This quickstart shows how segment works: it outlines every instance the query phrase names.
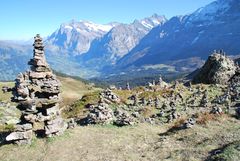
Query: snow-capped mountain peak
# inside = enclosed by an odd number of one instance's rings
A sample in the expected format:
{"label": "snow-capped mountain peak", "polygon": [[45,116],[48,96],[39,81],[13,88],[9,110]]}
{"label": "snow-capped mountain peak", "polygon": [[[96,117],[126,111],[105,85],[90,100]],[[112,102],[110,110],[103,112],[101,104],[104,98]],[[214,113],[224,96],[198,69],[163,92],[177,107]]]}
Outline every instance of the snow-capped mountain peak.
{"label": "snow-capped mountain peak", "polygon": [[155,14],[150,17],[146,18],[145,18],[141,20],[137,21],[140,23],[144,26],[149,29],[151,29],[156,26],[162,24],[164,24],[167,20],[165,16],[162,16],[160,15]]}
{"label": "snow-capped mountain peak", "polygon": [[88,21],[79,21],[81,22],[91,30],[95,31],[99,31],[99,30],[107,32],[111,30],[111,29],[115,26],[110,24],[104,25],[100,24],[96,24],[92,22]]}
{"label": "snow-capped mountain peak", "polygon": [[231,7],[230,2],[235,1],[237,0],[217,0],[209,4],[204,7],[200,8],[197,10],[192,14],[191,15],[191,20],[195,21],[198,20],[212,20],[216,15],[223,14]]}
{"label": "snow-capped mountain peak", "polygon": [[100,24],[92,23],[94,22],[82,20],[82,21],[71,20],[70,22],[64,23],[60,26],[60,28],[53,33],[49,38],[48,36],[47,43],[51,46],[56,46],[60,49],[65,49],[75,55],[78,55],[87,52],[90,46],[90,44],[93,40],[102,36],[112,29],[112,28],[118,24],[119,23],[112,23],[104,25]]}
{"label": "snow-capped mountain peak", "polygon": [[74,29],[78,31],[86,30],[88,31],[103,32],[107,32],[111,30],[116,24],[105,24],[107,25],[97,24],[95,23],[90,21],[82,20],[78,22],[78,21],[73,20],[68,23],[65,23],[61,25],[61,28],[68,30],[72,30]]}

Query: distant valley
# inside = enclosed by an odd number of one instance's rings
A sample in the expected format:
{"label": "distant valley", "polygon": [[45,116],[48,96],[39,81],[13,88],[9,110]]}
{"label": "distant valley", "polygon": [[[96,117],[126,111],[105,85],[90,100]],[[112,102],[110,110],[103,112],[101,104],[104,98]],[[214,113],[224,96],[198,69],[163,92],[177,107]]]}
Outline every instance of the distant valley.
{"label": "distant valley", "polygon": [[[104,25],[98,24],[88,21],[71,21],[63,24],[54,32],[45,39],[45,47],[48,60],[54,70],[70,75],[83,77],[88,79],[92,78],[109,79],[119,76],[130,80],[129,76],[134,78],[147,77],[150,75],[155,75],[166,74],[170,75],[188,73],[203,65],[204,61],[213,50],[223,49],[228,55],[235,56],[240,55],[240,29],[240,0],[218,0],[187,15],[173,17],[168,19],[163,16],[155,14],[150,17],[140,20],[136,20],[130,24],[125,24],[118,22],[114,22]],[[0,41],[0,68],[2,69],[0,75],[0,80],[13,80],[18,72],[22,71],[28,67],[25,63],[32,55],[32,46],[28,44],[25,45],[17,42],[12,42]]]}

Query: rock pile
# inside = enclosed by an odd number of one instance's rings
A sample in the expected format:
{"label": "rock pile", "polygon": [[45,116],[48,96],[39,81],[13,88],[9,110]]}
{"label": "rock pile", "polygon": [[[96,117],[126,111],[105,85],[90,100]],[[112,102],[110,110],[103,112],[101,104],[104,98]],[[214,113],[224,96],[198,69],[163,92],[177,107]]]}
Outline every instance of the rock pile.
{"label": "rock pile", "polygon": [[240,95],[240,72],[238,69],[237,72],[232,78],[230,81],[229,88],[228,86],[229,92],[230,93],[229,95],[231,94],[231,99],[234,101],[239,101]]}
{"label": "rock pile", "polygon": [[208,94],[207,90],[205,90],[202,98],[200,102],[200,106],[205,107],[207,107],[209,103],[208,98]]}
{"label": "rock pile", "polygon": [[170,85],[164,81],[160,75],[159,79],[158,84],[160,87],[161,88],[166,88]]}
{"label": "rock pile", "polygon": [[130,90],[129,91],[131,90],[129,83],[127,82],[126,86],[126,90]]}
{"label": "rock pile", "polygon": [[224,53],[223,55],[223,51],[218,51],[220,52],[213,51],[215,52],[211,55],[210,55],[208,59],[204,65],[200,70],[194,77],[192,82],[195,83],[216,84],[226,84],[235,73],[237,68],[233,60],[229,59]]}
{"label": "rock pile", "polygon": [[133,101],[133,103],[129,105],[135,106],[138,106],[139,102],[138,95],[136,94],[133,95],[128,98],[128,99]]}
{"label": "rock pile", "polygon": [[119,103],[120,101],[119,97],[114,93],[111,91],[113,90],[107,89],[105,90],[100,93],[100,96],[103,102],[110,104],[111,103]]}
{"label": "rock pile", "polygon": [[126,111],[120,110],[119,109],[115,111],[114,114],[116,118],[117,119],[113,122],[118,126],[134,125],[135,123],[135,122],[133,118],[133,117],[130,116]]}
{"label": "rock pile", "polygon": [[67,126],[66,124],[60,116],[59,103],[61,101],[60,92],[60,83],[52,72],[48,64],[47,64],[44,52],[44,48],[42,39],[39,34],[34,37],[35,42],[33,43],[34,49],[33,59],[30,60],[28,64],[31,65],[30,70],[24,73],[20,73],[17,77],[14,90],[13,88],[14,101],[18,102],[22,113],[21,122],[17,127],[15,132],[11,133],[7,138],[8,141],[14,141],[21,144],[24,143],[30,143],[32,137],[30,137],[33,131],[34,125],[36,122],[40,122],[44,123],[44,127],[45,135],[49,137],[55,135],[59,135],[63,133]]}
{"label": "rock pile", "polygon": [[89,112],[90,112],[87,117],[86,119],[86,123],[89,124],[102,124],[102,125],[111,123],[113,121],[114,115],[112,109],[111,110],[108,106],[108,104],[104,103],[99,103],[99,104],[95,106],[96,105],[91,105],[89,108]]}
{"label": "rock pile", "polygon": [[32,128],[33,128],[32,124],[28,123],[21,125],[17,125],[15,129],[15,132],[13,132],[6,137],[6,140],[9,141],[14,141],[15,143],[20,145],[25,144],[31,144],[32,135],[33,133]]}

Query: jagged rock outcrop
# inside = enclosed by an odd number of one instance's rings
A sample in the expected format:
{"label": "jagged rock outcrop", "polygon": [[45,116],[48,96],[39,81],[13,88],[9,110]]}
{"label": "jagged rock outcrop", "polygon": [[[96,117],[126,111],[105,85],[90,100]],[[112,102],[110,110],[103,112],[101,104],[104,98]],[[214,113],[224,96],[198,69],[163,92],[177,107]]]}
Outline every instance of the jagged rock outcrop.
{"label": "jagged rock outcrop", "polygon": [[20,73],[17,77],[16,81],[15,86],[12,90],[14,96],[13,100],[19,104],[18,106],[22,113],[21,121],[13,133],[12,133],[5,139],[8,141],[14,141],[15,143],[22,144],[31,143],[32,136],[33,130],[34,124],[37,122],[43,122],[45,134],[48,138],[54,135],[59,135],[63,133],[67,126],[67,125],[61,117],[60,115],[59,102],[61,101],[60,92],[60,83],[52,72],[48,64],[47,64],[44,52],[44,48],[42,39],[39,34],[34,37],[34,50],[33,59],[30,60],[28,64],[31,65],[30,70],[24,73]]}
{"label": "jagged rock outcrop", "polygon": [[211,55],[210,55],[208,59],[204,65],[200,70],[195,76],[192,81],[194,83],[216,84],[223,84],[221,85],[227,84],[231,77],[233,77],[236,71],[236,66],[234,62],[234,61],[227,57],[223,51],[218,52],[214,51],[215,52]]}

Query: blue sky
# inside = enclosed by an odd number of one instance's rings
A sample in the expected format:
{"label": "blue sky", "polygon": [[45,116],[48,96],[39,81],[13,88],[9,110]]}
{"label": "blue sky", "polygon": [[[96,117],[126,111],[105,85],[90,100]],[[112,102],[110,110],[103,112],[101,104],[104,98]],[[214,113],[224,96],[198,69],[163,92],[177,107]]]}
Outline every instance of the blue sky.
{"label": "blue sky", "polygon": [[150,16],[155,13],[160,15],[164,15],[168,18],[177,15],[181,15],[190,13],[203,6],[210,3],[215,0],[1,0],[0,3],[1,8],[0,11],[0,40],[19,40],[24,39],[26,40],[32,37],[37,33],[39,33],[43,36],[47,36],[53,32],[59,27],[61,23],[67,22],[73,19],[78,20],[89,20],[94,22],[103,24],[114,21],[119,22],[130,23],[135,19],[139,19]]}

